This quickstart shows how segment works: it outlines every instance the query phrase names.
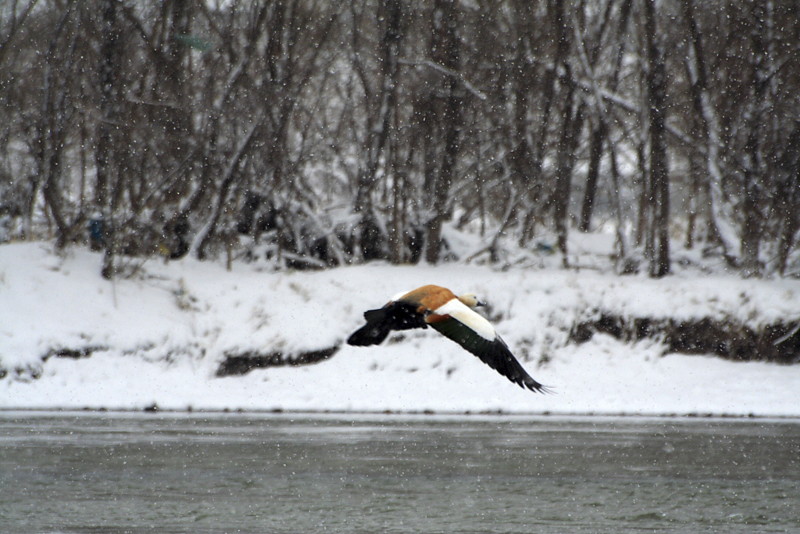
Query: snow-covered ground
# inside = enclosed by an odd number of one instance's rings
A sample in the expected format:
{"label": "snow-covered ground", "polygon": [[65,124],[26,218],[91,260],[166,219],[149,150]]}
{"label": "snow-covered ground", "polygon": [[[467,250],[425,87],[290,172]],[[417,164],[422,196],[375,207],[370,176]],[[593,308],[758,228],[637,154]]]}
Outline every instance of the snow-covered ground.
{"label": "snow-covered ground", "polygon": [[[235,263],[231,273],[215,262],[136,260],[136,273],[112,283],[99,277],[100,256],[77,247],[57,256],[46,243],[0,245],[0,368],[8,372],[0,381],[0,408],[78,409],[82,408],[139,409],[154,404],[163,409],[231,409],[321,411],[405,411],[585,414],[684,414],[800,416],[800,365],[730,362],[715,357],[663,354],[663,347],[654,341],[626,344],[601,334],[581,346],[565,342],[571,325],[598,307],[628,315],[683,318],[732,316],[750,324],[800,317],[800,280],[742,280],[729,274],[703,275],[686,272],[655,281],[642,276],[620,277],[590,269],[574,271],[526,266],[502,270],[462,264],[407,267],[380,265],[357,266],[318,272],[271,272],[251,264]],[[428,329],[398,334],[380,347],[356,348],[342,343],[362,322],[362,311],[382,305],[391,295],[427,283],[442,284],[458,292],[474,291],[490,302],[487,315],[532,376],[555,391],[547,396],[522,390],[447,339]],[[245,375],[219,378],[214,374],[226,354],[282,352],[289,355],[338,345],[342,347],[332,358],[313,365],[256,369]],[[84,358],[44,357],[63,349],[91,352]]]}

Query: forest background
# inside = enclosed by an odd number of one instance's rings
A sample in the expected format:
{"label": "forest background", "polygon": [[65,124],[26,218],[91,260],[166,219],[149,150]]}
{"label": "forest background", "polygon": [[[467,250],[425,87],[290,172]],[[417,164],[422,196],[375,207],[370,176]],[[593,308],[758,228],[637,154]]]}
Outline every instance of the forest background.
{"label": "forest background", "polygon": [[[569,267],[569,232],[612,231],[615,236],[613,267],[619,273],[643,271],[656,278],[670,273],[675,248],[696,249],[745,276],[797,275],[800,270],[800,5],[793,1],[673,0],[463,0],[229,1],[7,0],[0,5],[0,241],[52,239],[58,249],[80,241],[104,252],[101,274],[109,279],[121,274],[121,257],[220,258],[265,261],[280,267],[316,268],[381,259],[395,264],[468,259],[503,263],[510,248],[554,253]],[[485,245],[463,259],[447,240],[448,229],[480,233]]]}

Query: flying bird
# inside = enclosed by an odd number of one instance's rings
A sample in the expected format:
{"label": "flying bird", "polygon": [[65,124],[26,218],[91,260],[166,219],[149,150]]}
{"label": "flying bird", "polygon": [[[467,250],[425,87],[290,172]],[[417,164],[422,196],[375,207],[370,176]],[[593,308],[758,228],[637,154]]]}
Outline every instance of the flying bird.
{"label": "flying bird", "polygon": [[354,332],[347,340],[348,344],[356,346],[380,345],[392,330],[404,330],[431,327],[457,343],[511,381],[534,392],[546,392],[547,388],[531,377],[513,355],[506,344],[487,320],[472,309],[486,304],[470,293],[458,296],[446,288],[434,285],[426,285],[411,291],[397,295],[381,308],[369,310],[364,313],[366,324]]}

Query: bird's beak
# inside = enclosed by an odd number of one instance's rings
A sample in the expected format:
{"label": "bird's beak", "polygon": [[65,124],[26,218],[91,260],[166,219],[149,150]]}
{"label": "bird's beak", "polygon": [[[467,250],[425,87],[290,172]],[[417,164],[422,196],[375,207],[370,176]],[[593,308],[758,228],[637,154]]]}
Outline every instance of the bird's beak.
{"label": "bird's beak", "polygon": [[476,304],[476,307],[488,306],[487,305],[486,301],[478,300]]}

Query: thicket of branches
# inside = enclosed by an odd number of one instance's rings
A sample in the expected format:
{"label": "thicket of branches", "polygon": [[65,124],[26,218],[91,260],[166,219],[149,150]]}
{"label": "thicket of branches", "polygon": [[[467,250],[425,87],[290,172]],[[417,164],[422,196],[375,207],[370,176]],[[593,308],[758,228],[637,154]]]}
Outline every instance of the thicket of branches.
{"label": "thicket of branches", "polygon": [[677,0],[312,0],[228,1],[11,0],[0,5],[0,213],[5,239],[53,238],[59,247],[83,240],[104,251],[103,276],[113,277],[122,254],[215,257],[222,252],[304,268],[378,259],[394,262],[441,261],[450,255],[443,231],[448,224],[484,231],[487,258],[498,259],[501,236],[523,247],[534,247],[538,234],[549,233],[567,265],[568,232],[591,231],[598,223],[615,228],[620,272],[639,259],[652,276],[669,273],[672,247],[701,247],[749,275],[796,272],[800,198],[800,8],[795,1]]}

